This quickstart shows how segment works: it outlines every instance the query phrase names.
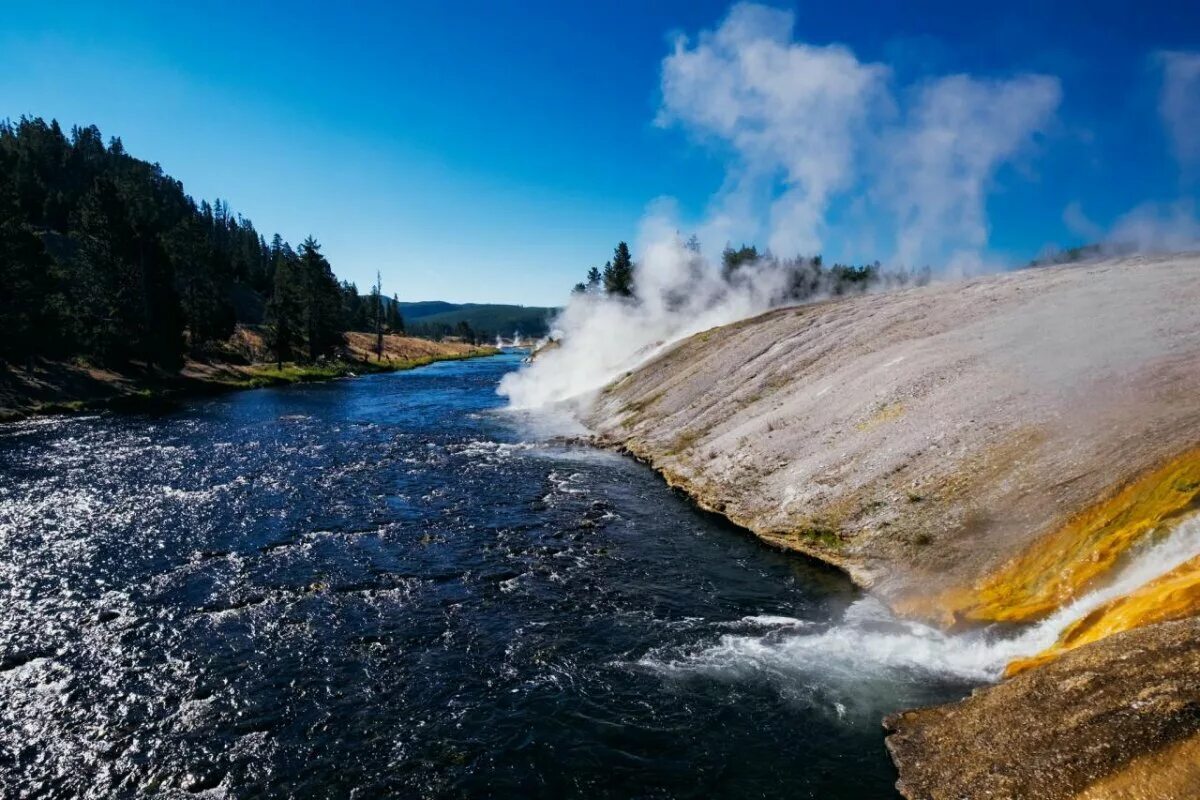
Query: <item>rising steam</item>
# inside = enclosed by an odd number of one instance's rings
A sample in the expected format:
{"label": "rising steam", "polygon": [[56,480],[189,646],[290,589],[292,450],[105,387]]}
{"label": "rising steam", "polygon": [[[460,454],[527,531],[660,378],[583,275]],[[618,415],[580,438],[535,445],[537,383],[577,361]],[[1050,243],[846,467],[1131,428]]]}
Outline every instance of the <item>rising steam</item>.
{"label": "rising steam", "polygon": [[652,215],[644,221],[634,298],[576,293],[555,321],[552,335],[561,346],[544,351],[525,369],[505,376],[498,391],[509,398],[513,408],[531,408],[574,398],[604,385],[623,371],[647,359],[665,345],[690,334],[749,316],[782,300],[786,288],[787,274],[758,262],[747,266],[734,281],[726,280],[704,256],[688,248],[663,215]]}
{"label": "rising steam", "polygon": [[[792,13],[753,4],[739,4],[715,30],[701,33],[694,43],[680,36],[662,66],[662,105],[657,121],[662,126],[678,125],[696,137],[732,151],[724,187],[715,195],[706,218],[690,225],[678,220],[670,200],[657,201],[643,223],[635,252],[639,255],[633,298],[575,294],[553,325],[559,348],[545,352],[526,369],[505,378],[499,390],[515,407],[528,408],[573,398],[599,387],[684,336],[758,313],[788,299],[786,272],[767,260],[745,267],[732,282],[707,257],[685,247],[677,231],[696,230],[705,253],[717,252],[729,241],[765,241],[777,256],[814,256],[836,239],[843,250],[870,262],[875,253],[855,253],[854,237],[891,242],[892,262],[901,269],[939,263],[959,272],[981,270],[988,235],[983,201],[998,166],[1026,151],[1054,113],[1060,93],[1057,79],[1029,74],[1008,80],[979,80],[960,74],[907,88],[908,106],[894,98],[887,65],[861,62],[849,48],[794,42]],[[891,222],[878,229],[858,218],[853,236],[829,225],[830,208],[851,198],[860,214]]]}
{"label": "rising steam", "polygon": [[[726,177],[701,220],[679,220],[669,199],[656,201],[641,228],[633,298],[574,295],[553,325],[560,348],[543,353],[530,367],[505,379],[499,388],[515,407],[532,407],[576,397],[598,387],[686,335],[761,312],[787,299],[786,275],[764,263],[753,265],[731,283],[712,262],[683,246],[678,230],[696,231],[705,253],[715,253],[728,243],[762,242],[778,256],[810,256],[833,249],[847,259],[868,263],[882,254],[893,271],[931,266],[941,276],[975,274],[999,267],[988,259],[987,198],[1000,168],[1037,152],[1039,137],[1053,128],[1062,93],[1058,78],[1028,73],[1005,78],[946,75],[898,88],[889,65],[861,61],[848,47],[796,41],[793,13],[745,2],[734,6],[720,25],[693,38],[679,36],[662,64],[659,126],[677,127],[726,156]],[[1194,249],[1200,236],[1193,200],[1140,204],[1106,229],[1087,218],[1080,203],[1070,203],[1062,218],[1069,230],[1104,245],[1088,252]],[[1159,116],[1185,180],[1200,167],[1195,130],[1200,121],[1200,53],[1166,52],[1153,55],[1161,81]]]}

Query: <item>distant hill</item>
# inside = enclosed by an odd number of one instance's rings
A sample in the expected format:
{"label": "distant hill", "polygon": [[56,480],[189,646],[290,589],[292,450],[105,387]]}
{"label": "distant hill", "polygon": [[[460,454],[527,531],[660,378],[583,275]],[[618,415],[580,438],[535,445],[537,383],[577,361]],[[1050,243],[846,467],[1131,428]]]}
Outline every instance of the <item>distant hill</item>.
{"label": "distant hill", "polygon": [[[421,301],[417,302],[401,302],[397,304],[405,320],[415,320],[430,316],[438,313],[454,311],[464,307],[464,304],[458,304],[442,301]],[[390,303],[391,299],[384,297],[385,301]]]}
{"label": "distant hill", "polygon": [[440,335],[452,333],[461,322],[465,322],[478,334],[490,339],[499,333],[507,337],[517,332],[524,336],[540,337],[548,334],[548,322],[558,310],[557,308],[498,304],[458,304],[441,301],[423,301],[419,302],[402,302],[398,304],[408,332],[417,335]]}

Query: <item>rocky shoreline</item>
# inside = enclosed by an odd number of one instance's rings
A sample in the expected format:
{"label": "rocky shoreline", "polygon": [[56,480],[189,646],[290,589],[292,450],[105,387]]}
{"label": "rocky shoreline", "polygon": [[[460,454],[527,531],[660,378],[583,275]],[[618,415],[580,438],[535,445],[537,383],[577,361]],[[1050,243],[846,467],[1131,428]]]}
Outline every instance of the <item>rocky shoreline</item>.
{"label": "rocky shoreline", "polygon": [[[768,542],[833,563],[901,613],[955,629],[996,623],[1029,625],[1075,602],[1094,598],[1151,543],[1168,538],[1200,503],[1200,256],[1134,257],[1065,268],[1040,269],[780,310],[694,336],[667,349],[600,392],[583,416],[599,441],[636,455],[707,509],[720,513]],[[1200,558],[1179,564],[1169,580],[1156,575],[1127,596],[1111,599],[1075,625],[1090,629],[1081,646],[1056,648],[1012,678],[947,707],[892,716],[889,743],[907,797],[1012,797],[1175,796],[1175,783],[1197,780],[1188,770],[1149,767],[1197,745],[1200,714],[1195,612],[1200,608]]]}

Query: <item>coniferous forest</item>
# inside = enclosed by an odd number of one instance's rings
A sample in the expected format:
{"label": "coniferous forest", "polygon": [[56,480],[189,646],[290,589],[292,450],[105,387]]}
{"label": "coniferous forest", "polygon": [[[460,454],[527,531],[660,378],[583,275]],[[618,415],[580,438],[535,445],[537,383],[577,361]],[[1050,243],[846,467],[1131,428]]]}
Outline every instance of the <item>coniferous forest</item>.
{"label": "coniferous forest", "polygon": [[116,136],[105,143],[96,126],[74,127],[66,134],[55,121],[24,117],[19,122],[0,122],[0,288],[0,360],[17,363],[39,357],[58,359],[75,358],[112,366],[135,363],[171,368],[231,335],[237,322],[261,324],[272,356],[279,360],[316,360],[340,346],[343,330],[372,328],[379,319],[392,330],[403,330],[403,322],[377,291],[361,297],[353,284],[339,282],[312,236],[294,248],[277,234],[268,241],[250,222],[220,201],[196,203],[159,165],[130,156]]}

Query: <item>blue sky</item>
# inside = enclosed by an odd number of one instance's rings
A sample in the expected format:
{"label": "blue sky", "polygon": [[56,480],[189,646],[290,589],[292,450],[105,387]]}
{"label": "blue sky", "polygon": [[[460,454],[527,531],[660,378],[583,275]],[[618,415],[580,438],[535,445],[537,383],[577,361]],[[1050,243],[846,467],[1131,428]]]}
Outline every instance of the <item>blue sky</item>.
{"label": "blue sky", "polygon": [[[617,239],[634,239],[647,206],[658,196],[676,197],[683,224],[703,218],[737,157],[728,144],[684,124],[655,125],[663,101],[660,74],[675,35],[715,29],[730,10],[727,2],[494,3],[52,3],[0,2],[0,116],[40,115],[69,125],[96,123],[106,135],[120,135],[131,154],[159,162],[197,198],[222,197],[264,231],[295,241],[315,234],[340,275],[366,286],[379,268],[387,290],[405,298],[557,304],[589,265],[602,263]],[[1196,176],[1173,157],[1159,108],[1162,79],[1155,52],[1200,50],[1200,3],[1003,3],[983,11],[974,3],[873,3],[775,4],[795,11],[795,39],[817,46],[841,43],[861,61],[885,64],[898,103],[932,77],[959,73],[998,78],[1029,72],[1055,76],[1061,87],[1061,102],[1028,147],[988,177],[989,257],[1017,263],[1049,244],[1071,245],[1087,237],[1063,222],[1064,208],[1075,202],[1098,228],[1107,228],[1138,203],[1197,198]],[[860,257],[851,226],[827,238],[826,257]],[[844,215],[852,195],[831,205],[831,216]]]}

